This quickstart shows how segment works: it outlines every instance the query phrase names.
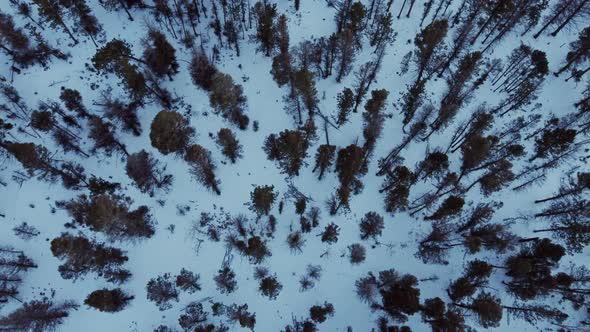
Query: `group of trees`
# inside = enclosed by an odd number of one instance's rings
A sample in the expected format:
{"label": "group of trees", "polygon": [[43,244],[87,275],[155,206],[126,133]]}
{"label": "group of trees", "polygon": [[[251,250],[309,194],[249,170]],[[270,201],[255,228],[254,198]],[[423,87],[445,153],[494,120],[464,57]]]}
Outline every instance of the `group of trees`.
{"label": "group of trees", "polygon": [[183,268],[175,278],[169,273],[163,274],[149,280],[146,286],[147,295],[147,299],[155,303],[161,311],[167,310],[173,307],[171,302],[178,302],[179,290],[192,294],[201,290],[200,275]]}
{"label": "group of trees", "polygon": [[[399,2],[341,0],[333,3],[335,31],[291,46],[287,15],[279,12],[276,4],[260,0],[252,5],[242,0],[222,1],[102,0],[98,3],[109,11],[123,11],[131,22],[140,10],[153,18],[141,40],[106,39],[106,28],[93,13],[94,3],[84,0],[8,0],[13,15],[0,10],[0,51],[6,55],[13,75],[37,66],[47,69],[53,60],[66,60],[85,36],[97,47],[87,66],[88,71],[118,76],[126,96],[117,94],[117,87],[107,86],[89,108],[84,104],[82,92],[62,86],[58,99],[42,99],[33,108],[4,77],[0,85],[0,154],[17,160],[25,171],[14,172],[13,179],[21,183],[31,177],[50,182],[60,181],[65,188],[79,191],[74,198],[55,204],[72,218],[67,231],[51,240],[50,251],[61,263],[57,270],[64,279],[76,280],[92,273],[118,286],[130,279],[126,252],[112,245],[122,241],[138,242],[153,236],[157,227],[146,204],[133,208],[133,201],[123,192],[124,186],[92,175],[82,167],[86,158],[121,158],[130,181],[141,192],[154,196],[171,191],[173,177],[154,153],[141,148],[134,152],[125,143],[125,134],[143,135],[138,111],[155,100],[162,110],[152,118],[149,136],[152,147],[164,155],[182,157],[194,179],[213,193],[221,195],[216,161],[205,143],[198,144],[182,99],[165,88],[182,70],[176,51],[191,49],[190,76],[194,84],[207,92],[211,109],[240,130],[249,128],[245,88],[217,68],[223,46],[240,56],[247,35],[257,44],[258,50],[272,61],[270,72],[277,85],[286,87],[285,109],[295,120],[295,126],[267,136],[261,148],[288,178],[302,175],[310,149],[315,149],[313,170],[321,181],[333,170],[338,183],[327,204],[330,215],[350,211],[352,197],[364,191],[363,177],[372,169],[371,160],[388,119],[398,117],[387,112],[393,99],[388,90],[374,87],[387,48],[396,38],[394,15],[409,17],[421,3],[414,0]],[[558,297],[576,309],[587,307],[589,271],[582,266],[572,266],[568,272],[558,266],[565,254],[581,254],[590,240],[588,189],[590,174],[572,169],[552,196],[536,199],[534,235],[550,234],[556,243],[541,237],[524,238],[512,232],[510,224],[493,219],[495,211],[503,207],[502,202],[470,202],[476,187],[486,199],[512,185],[519,191],[545,180],[548,172],[570,161],[585,160],[590,105],[588,88],[566,116],[548,116],[537,98],[552,68],[556,77],[566,73],[565,81],[581,82],[590,70],[590,27],[583,26],[590,16],[590,0],[505,0],[490,2],[475,0],[425,0],[418,34],[408,41],[415,48],[402,59],[400,75],[413,74],[396,107],[401,112],[404,137],[379,160],[377,174],[384,177],[381,189],[387,214],[404,212],[427,223],[427,232],[418,242],[415,257],[429,264],[446,264],[454,249],[472,255],[485,250],[504,258],[500,266],[470,259],[461,275],[448,284],[446,295],[421,301],[418,278],[391,269],[359,279],[355,287],[360,299],[382,314],[377,323],[380,331],[408,331],[408,326],[397,326],[418,312],[435,331],[468,330],[466,317],[472,316],[481,328],[497,327],[505,314],[533,323],[542,320],[561,325],[569,316],[556,307],[540,302],[547,297]],[[319,207],[312,206],[313,200],[290,184],[283,197],[270,185],[254,185],[248,204],[256,222],[241,214],[219,222],[204,212],[195,231],[215,241],[225,240],[227,254],[213,281],[221,295],[236,292],[238,276],[229,263],[233,249],[256,266],[254,278],[260,295],[274,301],[284,288],[277,275],[261,266],[271,255],[270,244],[279,223],[273,212],[283,213],[284,203],[293,203],[299,223],[291,222],[285,244],[294,253],[301,253],[312,230],[318,228],[318,240],[328,248],[338,243],[342,225],[336,221],[321,224]],[[71,301],[59,302],[49,299],[22,301],[19,288],[29,270],[38,267],[22,250],[0,247],[0,306],[15,299],[23,305],[0,319],[0,330],[31,331],[54,330],[78,305]],[[550,38],[570,29],[574,35],[561,62],[550,67],[546,52],[521,43],[504,59],[488,59],[489,51],[512,33]],[[201,290],[200,275],[183,268],[176,277],[168,273],[153,278],[146,284],[147,298],[164,311],[179,301],[180,291],[192,294]],[[84,304],[103,312],[121,312],[134,297],[121,288],[98,288],[87,295]],[[211,322],[203,301],[185,305],[177,322],[186,331],[228,331],[231,327]],[[358,216],[359,240],[372,242],[371,249],[382,245],[386,218],[374,210]],[[253,330],[257,319],[247,305],[211,303],[211,314]],[[208,133],[230,164],[238,163],[245,151],[236,133],[227,127]],[[283,331],[315,331],[334,311],[334,306],[327,302],[310,307],[309,318],[295,318]],[[330,143],[330,130],[345,130],[362,105],[362,137],[340,147]],[[354,82],[338,91],[334,109],[322,111],[325,95],[319,98],[317,79]],[[353,265],[364,263],[370,249],[367,242],[342,244],[342,257]],[[414,166],[404,165],[402,151],[417,140],[429,142],[424,155]],[[322,267],[310,265],[300,278],[300,291],[310,290],[320,278]],[[498,96],[498,104],[470,106],[475,94],[485,86]],[[503,289],[516,300],[514,305],[502,304],[505,296],[488,284],[492,274],[501,274]],[[66,35],[73,43],[59,49],[46,39],[52,29]],[[13,229],[24,238],[40,234],[25,223]],[[442,93],[431,97],[428,91],[436,77],[443,79]],[[359,64],[359,54],[369,45],[372,59]],[[54,147],[82,163],[61,159]],[[97,240],[91,232],[98,232],[108,243]],[[318,127],[325,135],[325,142],[319,143]],[[173,331],[172,327],[160,326],[155,331]],[[217,40],[208,40],[209,29]]]}
{"label": "group of trees", "polygon": [[249,117],[245,113],[247,99],[243,92],[243,88],[240,84],[236,84],[232,77],[219,71],[204,53],[200,51],[195,51],[192,60],[190,67],[190,71],[193,83],[204,90],[209,93],[209,99],[211,107],[218,113],[242,130],[247,129],[249,122]]}

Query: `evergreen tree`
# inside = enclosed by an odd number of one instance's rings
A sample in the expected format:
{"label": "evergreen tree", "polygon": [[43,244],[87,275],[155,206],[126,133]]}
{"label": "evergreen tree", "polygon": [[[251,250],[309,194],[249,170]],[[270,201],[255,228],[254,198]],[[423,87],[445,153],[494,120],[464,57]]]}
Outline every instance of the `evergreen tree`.
{"label": "evergreen tree", "polygon": [[250,210],[254,211],[259,217],[263,215],[268,215],[278,195],[279,194],[274,192],[274,186],[256,186],[250,194],[250,200],[251,198],[250,206]]}
{"label": "evergreen tree", "polygon": [[156,277],[149,280],[146,286],[147,299],[155,303],[158,307],[160,311],[169,310],[173,305],[169,302],[178,302],[178,291],[172,278],[168,272],[164,274]]}
{"label": "evergreen tree", "polygon": [[150,138],[152,146],[159,150],[162,154],[166,155],[172,153],[182,153],[188,149],[191,139],[194,134],[194,129],[190,126],[189,121],[180,114],[174,111],[169,111],[163,110],[158,113],[152,121],[150,133]]}
{"label": "evergreen tree", "polygon": [[455,303],[456,306],[472,311],[478,319],[479,325],[485,328],[495,327],[499,326],[502,315],[502,306],[499,298],[487,292],[480,292],[478,296],[469,304],[465,304]]}
{"label": "evergreen tree", "polygon": [[235,274],[230,267],[226,265],[221,268],[218,273],[214,278],[218,290],[223,294],[228,294],[234,292],[237,287],[237,282],[235,279]]}
{"label": "evergreen tree", "polygon": [[219,195],[221,194],[219,187],[220,182],[216,177],[215,172],[216,166],[211,156],[211,152],[205,148],[197,144],[193,144],[187,150],[184,159],[188,162],[191,168],[190,171],[197,181],[204,185],[207,188]]}
{"label": "evergreen tree", "polygon": [[45,18],[50,24],[51,28],[61,27],[68,35],[75,44],[79,43],[69,28],[65,23],[63,10],[64,10],[62,2],[57,0],[34,0],[34,2],[38,8],[38,12],[39,16]]}
{"label": "evergreen tree", "polygon": [[[38,64],[46,68],[52,57],[63,60],[67,59],[70,56],[66,54],[48,44],[40,34],[34,34],[35,43],[21,28],[17,27],[12,16],[0,11],[0,40],[1,44],[0,49],[13,60],[15,64],[23,68]],[[19,69],[14,66],[12,68],[12,72],[19,72]]]}
{"label": "evergreen tree", "polygon": [[320,181],[323,177],[326,170],[332,166],[334,160],[336,147],[332,145],[323,144],[319,146],[315,156],[315,165],[313,171],[319,170],[318,178]]}
{"label": "evergreen tree", "polygon": [[6,316],[0,318],[0,328],[9,331],[16,331],[20,332],[31,331],[53,331],[57,330],[64,320],[68,317],[71,310],[77,310],[78,306],[74,301],[66,301],[59,303],[55,303],[47,299],[40,301],[36,300],[24,303],[21,307],[12,312]]}
{"label": "evergreen tree", "polygon": [[[0,308],[2,307],[12,299],[19,300],[18,297],[25,275],[30,269],[37,268],[37,266],[32,259],[27,256],[22,252],[11,247],[6,247],[2,246],[0,249]],[[28,226],[25,222],[23,226]]]}
{"label": "evergreen tree", "polygon": [[182,268],[180,272],[176,277],[175,283],[177,287],[184,291],[191,293],[195,293],[197,291],[201,290],[201,286],[199,282],[200,275],[185,269],[186,268]]}
{"label": "evergreen tree", "polygon": [[366,213],[364,217],[361,219],[360,228],[360,236],[363,241],[370,238],[377,240],[377,237],[381,235],[384,227],[383,217],[377,213],[372,211]]}
{"label": "evergreen tree", "polygon": [[275,134],[270,134],[265,140],[263,148],[266,153],[269,160],[274,160],[278,161],[279,166],[283,172],[288,174],[290,176],[297,176],[301,167],[305,163],[304,160],[307,156],[307,150],[309,146],[309,143],[300,131],[290,130],[284,130],[277,135]]}
{"label": "evergreen tree", "polygon": [[270,56],[275,48],[275,44],[277,41],[277,34],[275,20],[277,15],[276,4],[272,4],[258,1],[254,6],[254,12],[257,17],[257,25],[256,38],[260,45],[260,49],[264,52],[266,56]]}
{"label": "evergreen tree", "polygon": [[162,167],[158,161],[150,154],[144,150],[139,151],[139,152],[132,154],[127,158],[126,169],[127,174],[134,182],[137,187],[143,192],[147,192],[153,195],[155,188],[161,189],[167,191],[172,184],[173,176],[170,174],[165,174],[166,166]]}
{"label": "evergreen tree", "polygon": [[229,158],[232,163],[236,163],[236,161],[242,157],[242,153],[243,147],[239,142],[235,135],[229,128],[223,128],[218,131],[216,139],[216,144],[222,148],[222,154]]}
{"label": "evergreen tree", "polygon": [[190,65],[190,72],[193,83],[207,91],[211,90],[213,83],[213,78],[218,71],[214,64],[209,61],[208,57],[204,53],[199,51],[195,51]]}
{"label": "evergreen tree", "polygon": [[81,195],[69,201],[61,201],[57,203],[57,206],[65,209],[72,218],[75,223],[88,227],[94,231],[102,232],[110,238],[116,240],[131,240],[151,237],[154,233],[153,221],[148,206],[140,206],[134,210],[130,210],[130,206],[133,201],[128,197],[112,193],[101,193],[101,194],[89,196]]}
{"label": "evergreen tree", "polygon": [[[401,275],[393,269],[379,272],[378,278],[371,273],[366,277],[357,280],[355,284],[357,295],[363,300],[367,302],[373,307],[386,313],[393,319],[397,321],[403,322],[407,321],[408,316],[415,314],[420,310],[420,305],[419,301],[420,293],[420,289],[416,287],[419,283],[415,276],[407,274]],[[382,297],[378,303],[376,297],[378,293]]]}
{"label": "evergreen tree", "polygon": [[249,119],[244,113],[247,99],[243,94],[243,89],[241,85],[234,83],[233,79],[229,75],[218,72],[212,77],[211,91],[209,98],[210,104],[217,112],[221,113],[222,117],[228,119],[233,124],[237,125],[239,129],[244,130],[248,127]]}
{"label": "evergreen tree", "polygon": [[404,115],[403,125],[407,125],[413,118],[415,113],[420,106],[425,85],[434,71],[438,69],[441,61],[441,44],[447,32],[448,26],[447,20],[438,20],[431,23],[418,34],[414,41],[416,48],[414,56],[417,67],[418,74],[416,79],[409,89],[404,95],[403,100],[402,112]]}
{"label": "evergreen tree", "polygon": [[337,98],[338,104],[338,114],[336,122],[338,126],[341,126],[348,122],[348,119],[354,105],[354,98],[353,91],[349,88],[345,88],[342,92],[338,94]]}
{"label": "evergreen tree", "polygon": [[[579,80],[579,78],[590,70],[590,27],[587,27],[580,32],[578,39],[570,43],[570,50],[566,56],[566,64],[560,68],[560,70],[555,74],[558,75],[572,67],[574,64],[574,68],[572,70],[572,76]],[[580,70],[579,71],[576,67],[586,62],[586,67]]]}
{"label": "evergreen tree", "polygon": [[310,318],[314,321],[318,323],[322,323],[327,320],[327,316],[333,316],[335,311],[334,310],[334,306],[330,303],[326,302],[325,301],[323,305],[315,305],[313,306],[309,309],[310,313]]}
{"label": "evergreen tree", "polygon": [[283,287],[281,283],[277,279],[276,275],[274,276],[268,276],[260,280],[259,290],[263,296],[265,296],[272,300],[276,299]]}
{"label": "evergreen tree", "polygon": [[108,247],[103,244],[88,239],[82,236],[76,236],[64,233],[51,241],[51,251],[56,258],[60,259],[65,262],[59,266],[58,270],[63,279],[77,279],[90,272],[94,272],[102,276],[108,281],[116,283],[123,283],[130,277],[130,273],[120,267],[129,259],[119,248]]}
{"label": "evergreen tree", "polygon": [[134,298],[134,296],[130,296],[120,289],[116,288],[111,290],[105,288],[98,290],[94,291],[88,295],[84,302],[87,305],[95,308],[103,312],[118,312],[124,309],[128,302]]}
{"label": "evergreen tree", "polygon": [[333,223],[327,224],[324,230],[321,234],[321,241],[330,244],[336,243],[338,240],[339,233],[340,229],[339,226]]}
{"label": "evergreen tree", "polygon": [[349,251],[348,255],[350,263],[354,265],[362,263],[366,258],[366,250],[364,246],[363,245],[358,243],[355,243],[349,246],[348,247]]}
{"label": "evergreen tree", "polygon": [[253,313],[248,312],[248,305],[244,304],[239,306],[237,304],[233,304],[226,308],[228,319],[233,322],[239,322],[240,326],[244,328],[248,328],[253,331],[255,326],[256,320],[256,314],[251,314]]}
{"label": "evergreen tree", "polygon": [[115,135],[115,128],[110,122],[106,122],[97,116],[91,116],[88,122],[90,129],[89,136],[87,136],[95,142],[91,152],[95,152],[99,150],[103,150],[107,156],[111,156],[113,152],[118,152],[124,154],[125,156],[129,156],[126,147]]}
{"label": "evergreen tree", "polygon": [[179,66],[176,60],[175,49],[168,41],[163,33],[152,27],[149,28],[147,37],[143,41],[144,47],[143,60],[148,67],[154,74],[156,77],[160,78],[167,76],[171,80],[174,75],[178,73]]}

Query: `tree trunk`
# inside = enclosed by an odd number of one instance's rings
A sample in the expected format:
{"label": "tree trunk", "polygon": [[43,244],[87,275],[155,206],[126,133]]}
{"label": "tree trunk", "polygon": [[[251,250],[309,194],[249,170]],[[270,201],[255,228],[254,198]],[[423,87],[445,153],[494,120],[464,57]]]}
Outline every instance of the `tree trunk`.
{"label": "tree trunk", "polygon": [[128,18],[130,21],[134,21],[134,20],[128,9],[123,0],[118,0],[118,1],[120,5],[124,10],[128,16]]}
{"label": "tree trunk", "polygon": [[563,6],[550,20],[545,23],[541,29],[533,36],[535,40],[536,39],[537,39],[543,31],[547,29],[561,14],[574,2],[574,0],[570,0],[567,4],[568,5]]}
{"label": "tree trunk", "polygon": [[570,22],[576,15],[580,13],[580,12],[589,0],[585,0],[580,3],[580,4],[566,19],[556,30],[551,33],[551,36],[555,37],[566,25],[570,23]]}

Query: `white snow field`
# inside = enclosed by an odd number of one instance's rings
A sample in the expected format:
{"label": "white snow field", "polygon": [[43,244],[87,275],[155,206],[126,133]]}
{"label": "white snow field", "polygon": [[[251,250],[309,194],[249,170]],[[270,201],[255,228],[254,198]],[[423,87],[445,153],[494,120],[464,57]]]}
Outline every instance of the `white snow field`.
{"label": "white snow field", "polygon": [[[508,256],[519,251],[519,246],[500,255],[486,249],[470,255],[462,245],[450,250],[447,264],[425,264],[416,254],[420,241],[431,231],[432,223],[423,217],[435,211],[442,201],[411,217],[407,212],[386,213],[383,194],[379,193],[384,177],[376,175],[379,160],[405,138],[400,111],[401,96],[417,76],[413,62],[406,73],[400,73],[404,55],[415,49],[414,38],[419,31],[424,0],[417,0],[410,18],[396,16],[403,1],[393,2],[395,41],[387,46],[382,66],[371,89],[388,89],[383,130],[370,161],[368,173],[360,178],[365,186],[360,194],[351,196],[350,209],[331,216],[325,203],[340,185],[332,166],[321,181],[313,171],[316,148],[325,142],[322,119],[317,116],[318,138],[308,149],[308,155],[298,176],[287,177],[261,148],[267,135],[296,127],[296,121],[284,109],[288,87],[279,87],[270,73],[273,58],[264,56],[250,36],[257,32],[254,26],[239,39],[241,56],[224,47],[215,66],[243,86],[251,126],[244,132],[213,112],[206,92],[192,83],[189,67],[193,51],[168,34],[167,38],[175,48],[180,67],[172,82],[164,78],[162,85],[181,101],[175,104],[175,110],[187,116],[196,132],[194,142],[211,150],[222,195],[216,195],[192,178],[187,164],[180,156],[164,155],[151,146],[149,134],[151,121],[162,108],[157,102],[147,102],[138,112],[143,132],[139,137],[118,130],[118,135],[131,153],[145,149],[156,157],[174,177],[170,192],[157,191],[153,197],[139,191],[125,172],[125,155],[95,153],[87,158],[61,151],[47,135],[37,137],[14,131],[7,140],[42,144],[55,154],[54,158],[82,163],[87,173],[121,184],[121,191],[133,199],[132,207],[147,205],[156,224],[154,236],[146,240],[109,242],[105,235],[83,227],[70,231],[63,226],[72,219],[65,210],[56,207],[55,201],[69,200],[86,191],[66,190],[59,184],[31,178],[19,184],[11,178],[23,166],[13,158],[3,155],[0,172],[0,244],[22,250],[39,266],[27,272],[17,301],[12,300],[0,309],[0,317],[9,313],[25,302],[48,295],[58,301],[72,299],[81,305],[55,330],[64,332],[151,331],[163,324],[180,331],[178,318],[186,304],[201,300],[208,312],[211,302],[248,304],[248,311],[256,314],[255,331],[281,331],[286,325],[309,316],[309,307],[326,302],[334,304],[335,314],[317,326],[319,331],[377,331],[376,320],[385,312],[373,310],[356,296],[355,281],[369,273],[392,269],[418,277],[421,301],[438,296],[451,305],[446,289],[451,282],[462,275],[467,262],[477,258],[501,267]],[[100,109],[94,105],[103,90],[111,86],[114,95],[126,96],[115,74],[99,75],[87,69],[96,50],[90,39],[79,31],[75,35],[81,42],[73,47],[63,30],[46,25],[41,33],[51,44],[72,55],[67,61],[53,60],[46,71],[36,65],[16,74],[11,72],[11,60],[1,54],[0,75],[19,92],[27,106],[34,110],[40,101],[58,99],[62,86],[79,90],[89,111],[100,116]],[[219,216],[244,214],[252,225],[266,221],[248,209],[250,193],[256,185],[273,185],[279,196],[270,213],[277,218],[277,230],[267,243],[272,255],[257,265],[233,250],[230,265],[237,275],[237,289],[231,294],[220,294],[213,279],[226,257],[226,243],[210,241],[205,234],[190,232],[203,211]],[[83,303],[92,290],[117,287],[92,273],[75,280],[63,280],[57,268],[62,262],[51,254],[50,241],[66,231],[103,241],[126,251],[129,260],[125,265],[133,277],[119,287],[135,297],[124,310],[114,313],[101,312]],[[560,117],[575,111],[574,103],[581,99],[586,82],[565,81],[569,72],[557,77],[552,74],[562,66],[570,44],[587,24],[586,20],[554,37],[544,34],[535,40],[532,36],[541,24],[522,37],[518,27],[483,55],[487,58],[504,60],[521,43],[546,52],[550,70],[534,102],[497,119],[492,132],[522,116],[538,112],[544,117],[539,126],[552,115]],[[548,220],[530,217],[542,209],[533,201],[555,195],[567,172],[578,166],[577,173],[588,169],[582,153],[546,173],[546,180],[523,191],[514,191],[515,182],[485,198],[476,187],[465,195],[465,212],[479,203],[504,202],[491,221],[502,223],[511,221],[510,230],[523,239],[540,235],[532,231],[549,225]],[[303,0],[298,12],[291,1],[278,0],[276,12],[287,14],[291,47],[301,42],[334,33],[336,9],[319,0]],[[457,126],[468,118],[481,102],[494,107],[508,95],[494,91],[489,78],[448,127],[434,134],[426,141],[413,141],[402,152],[403,164],[413,170],[429,149],[446,149]],[[134,55],[141,56],[148,23],[157,26],[149,10],[131,10],[134,20],[129,22],[124,11],[106,11],[97,0],[86,0],[106,32],[106,41],[119,37],[132,45]],[[180,292],[179,301],[164,312],[146,298],[146,282],[164,273],[178,274],[182,267],[199,274],[202,290],[192,294]],[[315,77],[321,114],[337,115],[337,94],[355,83],[354,71],[375,56],[365,37],[362,50],[356,54],[352,71],[339,84],[333,75],[325,79]],[[292,252],[285,241],[289,233],[300,228],[293,201],[283,197],[291,183],[311,199],[306,206],[321,208],[320,225],[304,235],[305,243],[301,252]],[[337,129],[329,127],[330,144],[343,148],[356,142],[363,143],[363,109],[367,96],[358,113],[351,113],[350,121]],[[243,147],[243,157],[234,164],[228,162],[210,135],[225,127],[233,130]],[[579,323],[588,318],[585,307],[575,311],[571,303],[554,296],[537,301],[553,306],[570,315],[562,324],[572,330],[590,329]],[[275,301],[261,295],[253,274],[255,267],[264,265],[284,286]],[[385,218],[385,227],[379,241],[359,239],[359,220],[371,210]],[[492,331],[525,331],[556,330],[560,327],[543,320],[533,325],[505,313],[499,325]],[[506,306],[519,302],[505,290],[506,273],[499,268],[494,269],[485,290],[499,297]],[[321,278],[311,290],[300,291],[299,280],[309,264],[322,266]],[[445,79],[434,76],[426,85],[426,98],[437,108],[446,86]],[[568,271],[571,264],[588,265],[590,252],[586,249],[565,255],[555,271]],[[199,24],[201,35],[196,41],[210,55],[218,40],[207,25],[213,14]],[[352,266],[347,255],[349,245],[361,242],[367,249],[366,261]],[[340,226],[340,235],[336,244],[323,243],[318,235],[330,221]],[[35,227],[41,234],[24,242],[11,229],[24,222]],[[523,142],[527,155],[514,162],[514,173],[525,167],[534,151],[534,138]],[[416,313],[403,323],[416,331],[427,331],[432,328]],[[28,23],[7,0],[0,0],[0,11],[13,15],[18,26]],[[415,184],[410,191],[410,202],[433,187],[429,180]],[[461,151],[449,154],[451,171],[460,172]],[[474,314],[465,311],[466,325],[484,331]],[[461,0],[452,2],[444,17],[453,17]],[[227,323],[230,331],[248,331],[237,323]],[[212,323],[227,321],[223,316],[208,315]],[[84,140],[78,142],[84,150],[90,150],[91,143]],[[284,199],[284,210],[279,214],[277,201]],[[252,130],[252,121],[259,121],[259,131]],[[446,41],[450,42],[455,28],[450,28]],[[81,137],[86,138],[86,128],[80,129]],[[477,177],[469,174],[467,184]],[[190,208],[179,214],[181,206]],[[471,48],[478,51],[479,42]]]}

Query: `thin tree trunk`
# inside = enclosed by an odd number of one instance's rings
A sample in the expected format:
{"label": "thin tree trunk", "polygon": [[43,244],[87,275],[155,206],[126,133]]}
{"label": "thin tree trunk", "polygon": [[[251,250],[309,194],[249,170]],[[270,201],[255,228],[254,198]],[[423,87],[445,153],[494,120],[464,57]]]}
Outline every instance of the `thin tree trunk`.
{"label": "thin tree trunk", "polygon": [[586,1],[581,2],[579,6],[575,9],[557,29],[550,34],[554,37],[577,15],[590,0],[584,0]]}
{"label": "thin tree trunk", "polygon": [[563,6],[550,20],[546,22],[543,26],[533,37],[536,39],[540,36],[540,34],[550,26],[574,1],[575,0],[571,0],[566,4],[568,5]]}

